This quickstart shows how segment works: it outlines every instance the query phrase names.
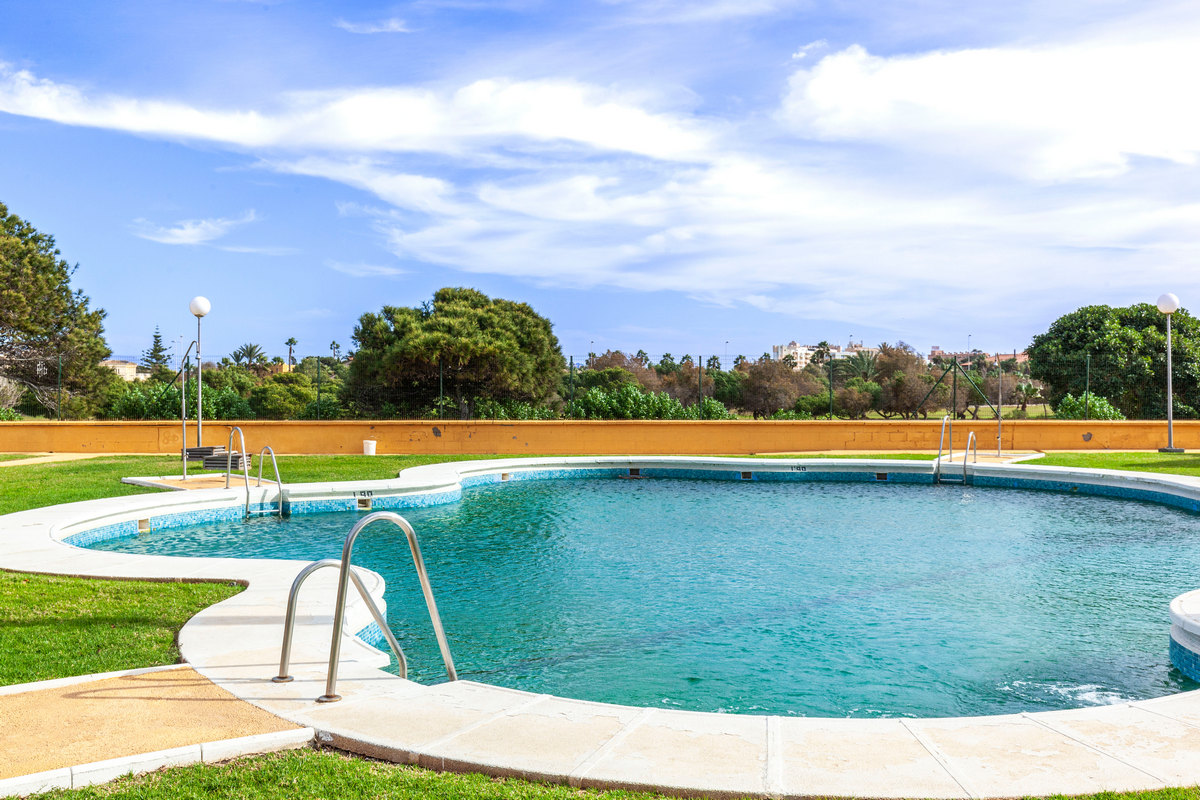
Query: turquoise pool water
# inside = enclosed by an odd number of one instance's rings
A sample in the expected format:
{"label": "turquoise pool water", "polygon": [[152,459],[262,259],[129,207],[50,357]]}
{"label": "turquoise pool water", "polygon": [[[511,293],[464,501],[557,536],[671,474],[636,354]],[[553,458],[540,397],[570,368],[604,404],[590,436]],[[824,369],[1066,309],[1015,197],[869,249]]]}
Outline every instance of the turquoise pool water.
{"label": "turquoise pool water", "polygon": [[[950,716],[1058,709],[1157,696],[1198,687],[1169,664],[1167,607],[1171,598],[1196,586],[1200,549],[1200,516],[1150,503],[1024,490],[875,483],[790,483],[613,479],[512,482],[469,489],[460,503],[403,511],[417,531],[461,678],[540,692],[624,704],[744,713],[845,716]],[[302,515],[172,529],[96,545],[102,549],[166,554],[314,559],[337,556],[346,533],[360,513]],[[445,678],[403,536],[382,523],[360,535],[354,561],[385,575],[390,623],[410,659],[410,678],[431,683]]]}

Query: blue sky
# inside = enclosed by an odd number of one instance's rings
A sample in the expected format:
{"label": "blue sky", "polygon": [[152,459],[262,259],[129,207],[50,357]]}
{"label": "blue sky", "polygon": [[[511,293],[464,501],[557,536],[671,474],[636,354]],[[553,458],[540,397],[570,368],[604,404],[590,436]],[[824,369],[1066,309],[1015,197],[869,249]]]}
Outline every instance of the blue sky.
{"label": "blue sky", "polygon": [[614,349],[755,356],[783,342],[907,341],[919,348],[1018,350],[1058,316],[1086,303],[1125,305],[1174,291],[1186,306],[1200,293],[1197,76],[1200,72],[1200,10],[1194,3],[1034,2],[695,0],[320,2],[49,0],[7,6],[0,32],[0,202],[56,238],[80,288],[108,312],[105,331],[115,353],[137,355],[158,325],[169,340],[195,332],[186,302],[201,293],[214,303],[205,325],[205,355],[223,355],[247,341],[280,355],[290,335],[310,354],[337,340],[346,350],[357,317],[387,304],[418,305],[440,287],[464,285],[529,304],[552,321],[567,355]]}

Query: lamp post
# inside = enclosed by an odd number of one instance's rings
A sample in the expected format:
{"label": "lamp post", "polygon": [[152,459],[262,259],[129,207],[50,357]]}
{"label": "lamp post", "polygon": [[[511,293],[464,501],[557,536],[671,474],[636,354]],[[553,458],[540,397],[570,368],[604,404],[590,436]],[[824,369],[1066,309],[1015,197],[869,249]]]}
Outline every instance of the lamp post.
{"label": "lamp post", "polygon": [[1172,293],[1167,293],[1160,296],[1157,301],[1157,308],[1166,315],[1167,323],[1167,428],[1168,436],[1167,447],[1158,449],[1160,453],[1183,453],[1183,449],[1174,447],[1173,438],[1173,398],[1172,371],[1171,315],[1180,308],[1179,298]]}
{"label": "lamp post", "polygon": [[203,296],[196,296],[190,301],[189,306],[190,311],[197,319],[196,353],[197,359],[197,448],[202,447],[202,367],[201,344],[201,319],[211,311],[211,302]]}

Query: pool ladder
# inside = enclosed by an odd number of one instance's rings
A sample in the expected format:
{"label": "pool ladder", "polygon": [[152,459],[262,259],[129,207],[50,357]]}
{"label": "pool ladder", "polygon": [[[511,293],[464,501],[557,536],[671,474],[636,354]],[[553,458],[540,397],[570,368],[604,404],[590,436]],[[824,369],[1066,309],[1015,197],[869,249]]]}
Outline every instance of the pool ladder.
{"label": "pool ladder", "polygon": [[[953,421],[950,415],[945,415],[942,421],[938,455],[934,467],[934,483],[939,484],[944,482],[968,484],[967,463],[968,453],[974,452],[974,463],[978,463],[978,457],[976,435],[974,431],[970,431],[963,455],[962,473],[960,477],[942,476],[942,458],[943,452],[947,452],[951,463],[953,459]],[[949,430],[948,449],[945,449],[947,429]]]}
{"label": "pool ladder", "polygon": [[230,431],[227,448],[226,479],[225,488],[230,488],[230,480],[232,472],[232,460],[233,454],[232,447],[234,432],[238,434],[241,446],[242,474],[244,479],[246,495],[245,508],[245,515],[277,513],[281,519],[284,515],[284,492],[274,451],[269,445],[262,448],[259,455],[259,468],[256,487],[262,487],[262,478],[264,456],[269,452],[274,471],[277,490],[278,509],[274,510],[270,508],[250,510],[250,501],[249,466],[244,435],[240,427],[234,426]]}
{"label": "pool ladder", "polygon": [[377,521],[388,521],[399,527],[406,535],[429,614],[449,680],[457,681],[457,675],[423,560],[415,531],[405,518],[393,512],[381,511],[367,515],[352,527],[345,540],[341,559],[326,559],[312,562],[300,571],[290,589],[285,620],[279,672],[272,680],[278,683],[294,680],[289,674],[291,650],[297,607],[298,592],[306,579],[313,573],[323,568],[339,567],[339,580],[334,616],[325,694],[317,698],[317,702],[328,703],[340,700],[336,687],[348,585],[351,580],[398,661],[400,678],[407,678],[407,659],[388,626],[385,618],[370,595],[351,562],[352,551],[356,538],[363,529]]}

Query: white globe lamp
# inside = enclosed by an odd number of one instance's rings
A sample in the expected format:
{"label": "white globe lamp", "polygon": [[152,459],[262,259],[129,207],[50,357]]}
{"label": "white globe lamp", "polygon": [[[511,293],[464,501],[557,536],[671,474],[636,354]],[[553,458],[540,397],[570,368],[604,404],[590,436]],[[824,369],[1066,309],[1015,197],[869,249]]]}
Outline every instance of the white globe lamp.
{"label": "white globe lamp", "polygon": [[1167,320],[1166,329],[1167,359],[1167,408],[1168,438],[1167,447],[1158,449],[1160,453],[1183,453],[1183,449],[1175,447],[1173,441],[1173,376],[1171,330],[1171,316],[1180,309],[1180,301],[1174,293],[1165,293],[1159,297],[1156,304],[1159,311],[1165,315]]}
{"label": "white globe lamp", "polygon": [[211,311],[211,303],[205,296],[196,296],[189,302],[189,310],[197,319],[196,355],[197,359],[197,448],[202,447],[202,367],[201,344],[201,319]]}

